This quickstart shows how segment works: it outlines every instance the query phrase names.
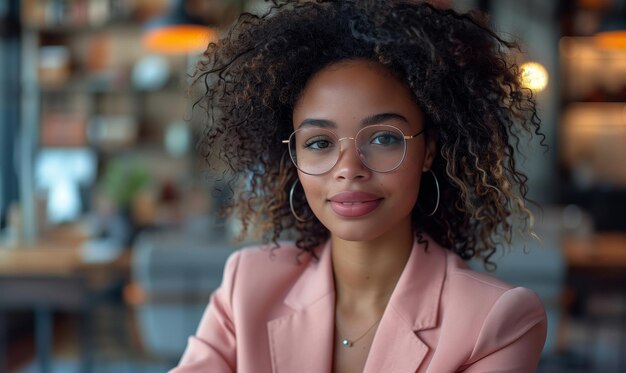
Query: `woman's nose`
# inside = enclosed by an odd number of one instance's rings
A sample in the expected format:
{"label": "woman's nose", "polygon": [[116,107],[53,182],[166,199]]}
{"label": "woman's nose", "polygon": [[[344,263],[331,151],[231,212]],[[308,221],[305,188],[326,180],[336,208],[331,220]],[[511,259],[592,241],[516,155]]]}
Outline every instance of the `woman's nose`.
{"label": "woman's nose", "polygon": [[344,179],[348,180],[369,178],[371,175],[371,170],[365,166],[361,159],[358,149],[356,148],[354,139],[350,138],[347,138],[341,141],[342,144],[338,161],[333,170],[334,176],[337,179]]}

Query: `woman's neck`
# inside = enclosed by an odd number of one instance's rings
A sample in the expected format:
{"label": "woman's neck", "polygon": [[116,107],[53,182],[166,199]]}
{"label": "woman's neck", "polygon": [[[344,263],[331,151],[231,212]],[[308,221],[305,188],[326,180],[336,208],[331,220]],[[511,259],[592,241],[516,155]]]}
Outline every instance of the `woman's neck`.
{"label": "woman's neck", "polygon": [[408,260],[413,243],[413,231],[410,227],[401,227],[375,240],[363,242],[345,241],[337,237],[331,237],[332,243],[332,256],[337,306],[352,308],[369,308],[374,307],[382,313]]}

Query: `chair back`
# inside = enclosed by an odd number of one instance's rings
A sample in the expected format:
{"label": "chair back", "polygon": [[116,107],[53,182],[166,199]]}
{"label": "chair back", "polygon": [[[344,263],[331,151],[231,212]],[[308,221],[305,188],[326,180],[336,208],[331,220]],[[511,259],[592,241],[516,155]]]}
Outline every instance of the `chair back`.
{"label": "chair back", "polygon": [[145,292],[145,301],[136,307],[136,315],[140,337],[144,347],[150,355],[160,357],[170,361],[175,361],[180,358],[187,344],[188,337],[194,334],[212,292],[220,285],[226,260],[235,249],[225,243],[214,240],[189,237],[183,234],[155,232],[141,235],[133,248],[132,271],[133,281]]}

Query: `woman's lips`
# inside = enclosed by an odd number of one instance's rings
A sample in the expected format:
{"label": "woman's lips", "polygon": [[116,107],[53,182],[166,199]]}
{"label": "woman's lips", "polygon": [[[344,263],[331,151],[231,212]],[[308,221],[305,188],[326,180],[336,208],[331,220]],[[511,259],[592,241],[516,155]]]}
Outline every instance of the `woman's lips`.
{"label": "woman's lips", "polygon": [[368,214],[377,208],[381,203],[383,198],[373,194],[364,192],[342,192],[330,198],[329,200],[332,210],[337,214],[343,217],[360,217]]}

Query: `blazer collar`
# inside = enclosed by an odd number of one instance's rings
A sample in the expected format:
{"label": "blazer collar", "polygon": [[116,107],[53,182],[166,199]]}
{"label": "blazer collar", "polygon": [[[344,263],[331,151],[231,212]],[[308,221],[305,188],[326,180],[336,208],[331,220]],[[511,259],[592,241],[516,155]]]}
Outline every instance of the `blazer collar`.
{"label": "blazer collar", "polygon": [[303,273],[295,283],[284,300],[285,304],[295,310],[302,310],[325,296],[332,295],[334,302],[334,276],[332,271],[331,246],[329,239],[326,243],[317,248],[315,252],[319,259],[318,261],[311,259]]}
{"label": "blazer collar", "polygon": [[407,324],[415,331],[433,328],[437,325],[440,299],[446,272],[446,251],[427,235],[423,234],[423,239],[419,243],[417,236],[414,240],[413,248],[406,265],[390,298],[389,305],[394,308]]}
{"label": "blazer collar", "polygon": [[[436,326],[442,288],[446,270],[445,251],[425,234],[422,244],[415,238],[411,254],[395,288],[376,333],[365,368],[365,372],[391,371],[400,373],[416,371],[428,352],[428,346],[421,341],[416,332]],[[268,328],[273,368],[273,372],[287,372],[300,371],[304,366],[310,371],[331,371],[334,339],[335,294],[329,241],[318,249],[319,261],[311,260],[286,297],[284,302],[293,312],[268,322]],[[426,251],[425,242],[429,243]]]}
{"label": "blazer collar", "polygon": [[274,373],[306,371],[317,372],[332,372],[333,341],[334,335],[334,313],[335,297],[330,248],[330,239],[326,244],[322,245],[316,251],[319,261],[311,260],[306,264],[306,268],[292,287],[285,299],[284,303],[294,311],[267,323],[268,329],[272,367]]}
{"label": "blazer collar", "polygon": [[[364,372],[383,372],[413,373],[417,371],[429,351],[429,347],[420,339],[417,332],[437,327],[440,301],[446,270],[446,257],[445,250],[424,234],[424,238],[421,243],[415,238],[411,254],[390,299],[371,346]],[[426,250],[426,241],[428,245]]]}

